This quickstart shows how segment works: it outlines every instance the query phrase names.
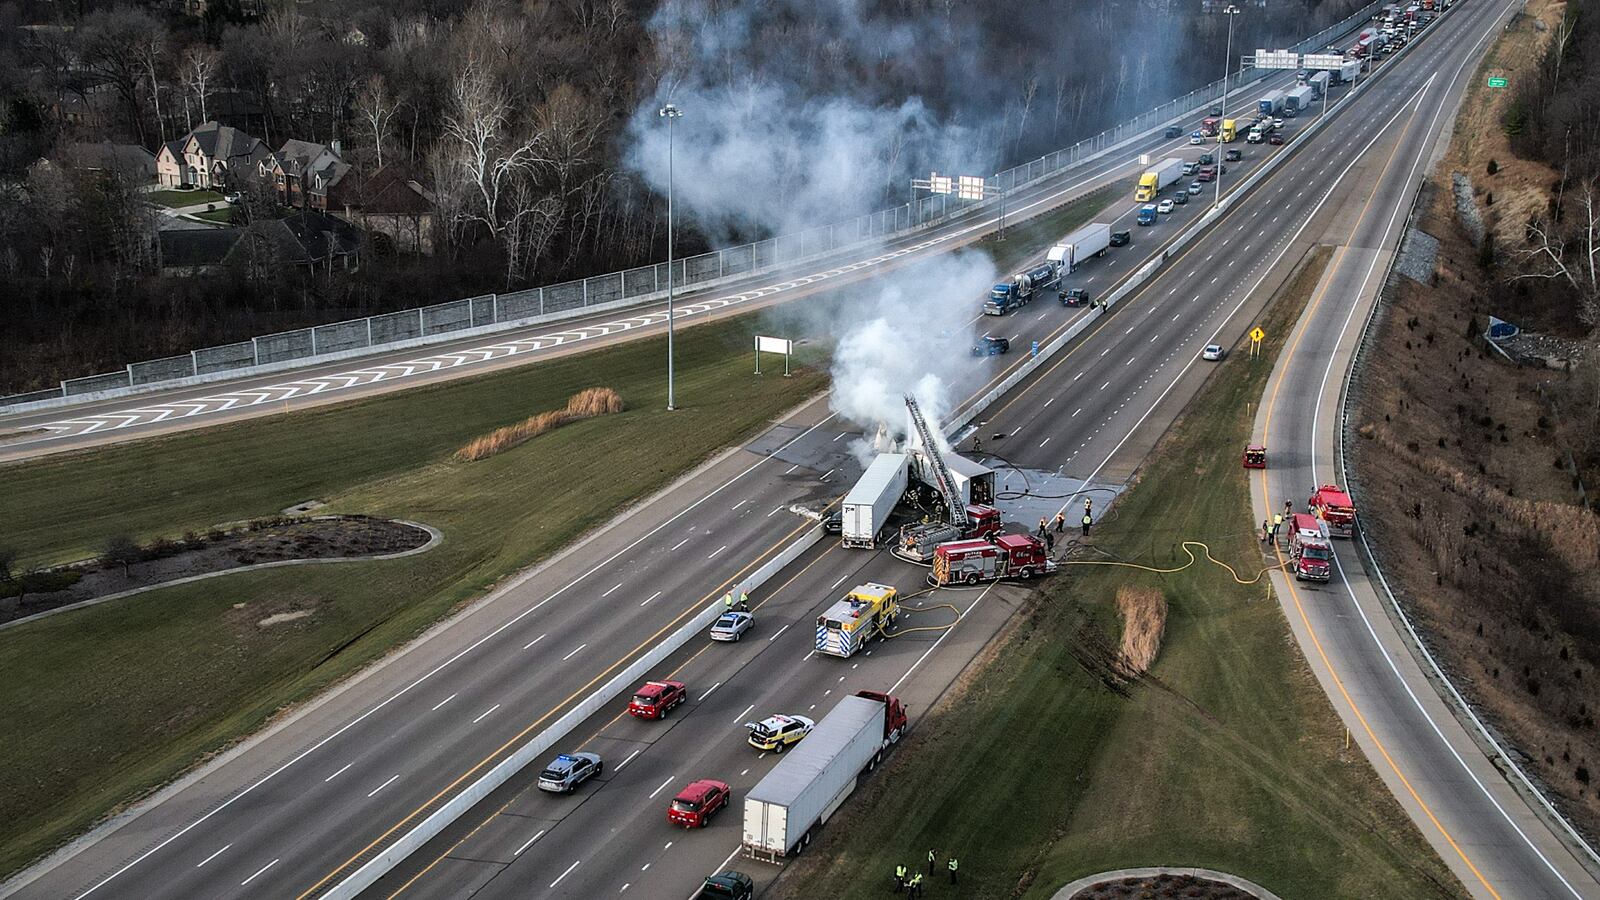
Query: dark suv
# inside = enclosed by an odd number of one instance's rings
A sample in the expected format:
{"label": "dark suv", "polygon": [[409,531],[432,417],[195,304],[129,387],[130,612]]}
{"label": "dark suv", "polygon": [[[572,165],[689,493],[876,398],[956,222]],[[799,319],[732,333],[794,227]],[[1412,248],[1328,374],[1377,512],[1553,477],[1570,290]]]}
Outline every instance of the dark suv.
{"label": "dark suv", "polygon": [[1110,233],[1110,246],[1117,247],[1128,245],[1131,241],[1131,232],[1128,230],[1121,230]]}
{"label": "dark suv", "polygon": [[1235,148],[1230,148],[1224,152],[1224,161],[1238,161],[1242,160],[1242,150]]}
{"label": "dark suv", "polygon": [[1090,300],[1090,296],[1086,290],[1082,288],[1073,288],[1060,292],[1059,297],[1062,304],[1066,306],[1078,306],[1087,305]]}
{"label": "dark suv", "polygon": [[1008,353],[1010,348],[1009,339],[985,335],[978,340],[974,345],[971,352],[973,356],[987,356],[1002,355]]}
{"label": "dark suv", "polygon": [[750,900],[753,896],[753,880],[746,874],[732,870],[727,870],[706,879],[700,890],[695,896],[695,900]]}

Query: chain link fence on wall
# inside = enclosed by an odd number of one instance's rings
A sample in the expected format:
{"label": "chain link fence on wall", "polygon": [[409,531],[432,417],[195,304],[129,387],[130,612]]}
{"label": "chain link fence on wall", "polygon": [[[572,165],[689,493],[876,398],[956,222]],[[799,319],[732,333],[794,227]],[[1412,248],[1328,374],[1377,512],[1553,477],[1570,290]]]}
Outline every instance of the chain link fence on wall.
{"label": "chain link fence on wall", "polygon": [[[488,295],[258,337],[248,341],[190,351],[185,355],[133,363],[120,371],[62,381],[61,388],[0,397],[0,408],[57,399],[139,388],[267,366],[303,362],[418,342],[473,329],[509,328],[587,309],[604,309],[664,298],[667,284],[667,263],[658,264],[510,293]],[[1011,192],[1057,174],[1111,148],[1163,126],[1223,97],[1223,80],[1218,80],[1075,144],[991,176],[987,184],[1001,196],[980,201],[961,201],[949,195],[930,195],[899,206],[836,223],[673,261],[673,285],[683,291],[702,289],[728,279],[772,271],[936,224],[969,209],[992,205]],[[1322,49],[1333,38],[1368,20],[1381,3],[1376,3],[1292,47],[1297,52]],[[1270,73],[1249,69],[1235,75],[1229,91],[1238,90]]]}

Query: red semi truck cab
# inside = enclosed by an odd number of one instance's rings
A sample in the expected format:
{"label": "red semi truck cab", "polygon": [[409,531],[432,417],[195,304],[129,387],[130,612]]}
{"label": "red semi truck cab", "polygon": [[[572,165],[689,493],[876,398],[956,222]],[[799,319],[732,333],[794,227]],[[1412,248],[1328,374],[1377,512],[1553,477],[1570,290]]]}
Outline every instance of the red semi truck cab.
{"label": "red semi truck cab", "polygon": [[856,692],[855,696],[882,703],[885,707],[884,731],[883,736],[885,746],[897,743],[903,734],[908,722],[908,710],[897,697],[878,691],[863,690]]}
{"label": "red semi truck cab", "polygon": [[1321,522],[1315,516],[1305,513],[1295,513],[1291,519],[1290,551],[1296,579],[1324,582],[1330,581],[1333,552]]}
{"label": "red semi truck cab", "polygon": [[1318,488],[1308,500],[1308,506],[1326,525],[1330,536],[1347,538],[1351,537],[1354,531],[1356,520],[1356,509],[1350,496],[1336,485],[1326,484]]}

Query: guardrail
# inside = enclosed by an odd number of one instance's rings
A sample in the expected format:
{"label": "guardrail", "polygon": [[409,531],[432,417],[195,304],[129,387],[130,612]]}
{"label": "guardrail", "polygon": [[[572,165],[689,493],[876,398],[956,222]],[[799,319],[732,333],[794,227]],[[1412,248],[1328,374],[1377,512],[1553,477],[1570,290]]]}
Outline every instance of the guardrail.
{"label": "guardrail", "polygon": [[[131,363],[118,371],[65,380],[56,388],[0,397],[0,410],[19,412],[253,375],[555,321],[664,300],[667,266],[665,262],[506,294],[489,294],[428,306],[267,335],[165,358]],[[753,276],[764,275],[933,227],[972,209],[995,205],[999,198],[968,202],[935,195],[838,223],[672,261],[675,292],[687,295]],[[1097,158],[1172,122],[1178,121],[1223,96],[1224,80],[1218,80],[1072,145],[991,176],[988,183],[1009,193]],[[1316,49],[1369,18],[1380,2],[1375,3],[1293,46],[1294,50]],[[1230,92],[1267,76],[1263,70],[1249,70],[1231,77]]]}

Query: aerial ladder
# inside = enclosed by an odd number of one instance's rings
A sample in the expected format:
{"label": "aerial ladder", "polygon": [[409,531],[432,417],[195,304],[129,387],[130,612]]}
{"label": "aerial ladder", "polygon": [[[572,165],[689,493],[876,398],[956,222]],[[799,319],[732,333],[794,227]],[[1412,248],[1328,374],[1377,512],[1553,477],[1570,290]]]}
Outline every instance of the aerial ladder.
{"label": "aerial ladder", "polygon": [[957,498],[953,489],[953,480],[940,452],[939,447],[913,396],[907,394],[905,401],[912,424],[921,442],[924,459],[935,480],[937,488],[946,506],[949,524],[965,531],[970,524],[965,504]]}
{"label": "aerial ladder", "polygon": [[[939,449],[936,438],[922,415],[914,398],[907,394],[905,401],[912,427],[921,443],[920,453],[925,465],[924,473],[930,475],[945,507],[947,520],[903,527],[893,552],[902,558],[921,563],[930,563],[938,544],[971,536],[974,531],[985,534],[999,530],[999,512],[986,506],[969,509],[954,487],[954,480]],[[974,510],[982,517],[981,521],[973,518]]]}

